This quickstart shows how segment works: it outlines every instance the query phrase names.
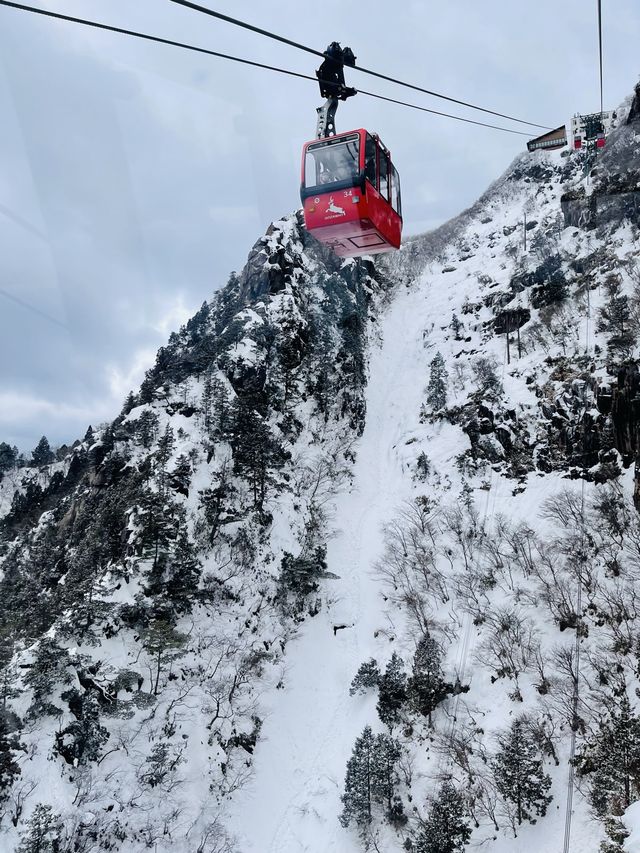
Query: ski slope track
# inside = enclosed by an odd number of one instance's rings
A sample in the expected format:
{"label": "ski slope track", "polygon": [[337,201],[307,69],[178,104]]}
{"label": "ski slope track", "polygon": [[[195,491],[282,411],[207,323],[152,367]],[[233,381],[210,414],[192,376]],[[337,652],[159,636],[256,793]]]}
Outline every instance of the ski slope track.
{"label": "ski slope track", "polygon": [[402,463],[396,449],[406,435],[422,400],[424,361],[422,341],[422,313],[416,309],[425,302],[418,289],[398,295],[383,319],[383,341],[371,354],[367,399],[367,423],[358,445],[352,485],[337,498],[335,514],[336,535],[329,544],[328,567],[339,579],[330,580],[332,605],[302,626],[299,637],[289,646],[285,687],[274,695],[255,756],[255,779],[235,805],[237,829],[243,853],[346,853],[360,849],[353,836],[338,824],[346,761],[356,738],[375,715],[374,697],[349,697],[349,686],[359,662],[375,656],[384,660],[391,655],[394,631],[374,569],[376,560],[382,555],[382,529],[392,510],[410,495],[410,484],[402,473]]}

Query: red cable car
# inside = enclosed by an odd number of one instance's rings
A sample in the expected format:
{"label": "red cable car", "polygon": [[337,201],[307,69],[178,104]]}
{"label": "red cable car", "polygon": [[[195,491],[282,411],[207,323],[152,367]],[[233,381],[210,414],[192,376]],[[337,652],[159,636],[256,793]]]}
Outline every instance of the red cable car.
{"label": "red cable car", "polygon": [[304,145],[302,159],[301,194],[306,228],[319,240],[329,246],[341,257],[353,257],[390,251],[400,248],[402,219],[399,176],[391,160],[390,153],[377,136],[362,129],[336,135],[335,116],[339,101],[356,95],[356,90],[345,85],[344,64],[355,67],[356,58],[349,47],[342,48],[334,41],[324,53],[324,61],[316,72],[325,104],[317,109],[316,139]]}
{"label": "red cable car", "polygon": [[301,184],[301,197],[306,228],[319,240],[328,245],[341,257],[351,257],[367,254],[375,254],[399,249],[401,240],[402,218],[399,175],[391,160],[390,153],[377,136],[369,134],[364,128],[305,143],[303,150]]}

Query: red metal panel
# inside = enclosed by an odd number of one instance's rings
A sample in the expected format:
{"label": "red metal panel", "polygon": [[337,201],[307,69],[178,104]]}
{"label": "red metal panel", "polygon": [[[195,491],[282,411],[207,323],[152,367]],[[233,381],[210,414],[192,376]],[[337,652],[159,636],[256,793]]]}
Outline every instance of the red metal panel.
{"label": "red metal panel", "polygon": [[398,214],[384,201],[373,187],[367,182],[364,197],[359,187],[333,193],[327,192],[304,200],[304,215],[306,228],[320,241],[332,247],[339,256],[348,257],[385,252],[399,248],[401,240],[401,220]]}

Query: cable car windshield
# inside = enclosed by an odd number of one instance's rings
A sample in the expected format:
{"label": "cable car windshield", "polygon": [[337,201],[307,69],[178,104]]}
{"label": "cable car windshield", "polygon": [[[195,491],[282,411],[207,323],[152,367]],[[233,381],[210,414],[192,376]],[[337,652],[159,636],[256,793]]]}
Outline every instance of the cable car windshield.
{"label": "cable car windshield", "polygon": [[359,136],[355,134],[338,140],[324,140],[308,147],[305,160],[305,187],[308,188],[357,179],[359,174]]}

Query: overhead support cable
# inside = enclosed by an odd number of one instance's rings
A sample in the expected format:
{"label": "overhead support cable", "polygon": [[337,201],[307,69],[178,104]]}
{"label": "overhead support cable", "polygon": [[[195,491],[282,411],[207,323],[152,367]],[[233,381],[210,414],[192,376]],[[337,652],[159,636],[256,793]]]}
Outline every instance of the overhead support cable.
{"label": "overhead support cable", "polygon": [[602,7],[601,0],[597,0],[598,18],[599,55],[600,94],[600,109],[601,115],[604,111],[603,106],[603,57],[602,34]]}
{"label": "overhead support cable", "polygon": [[[324,53],[308,46],[236,18],[224,14],[190,0],[169,0],[182,6],[248,30],[324,59]],[[523,124],[548,130],[553,129],[548,126],[528,121],[451,97],[361,66],[356,65],[353,69],[361,72],[398,85],[441,99],[495,116]]]}
{"label": "overhead support cable", "polygon": [[[206,55],[297,78],[311,81],[317,85],[318,79],[314,76],[224,53],[182,42],[86,19],[6,0],[0,0],[0,5],[19,10],[51,18],[131,37],[162,44]],[[439,116],[462,122],[517,135],[530,136],[527,133],[431,109],[363,90],[358,90],[362,95]]]}

